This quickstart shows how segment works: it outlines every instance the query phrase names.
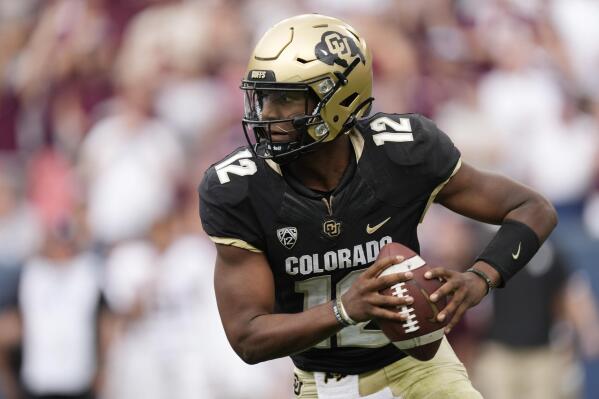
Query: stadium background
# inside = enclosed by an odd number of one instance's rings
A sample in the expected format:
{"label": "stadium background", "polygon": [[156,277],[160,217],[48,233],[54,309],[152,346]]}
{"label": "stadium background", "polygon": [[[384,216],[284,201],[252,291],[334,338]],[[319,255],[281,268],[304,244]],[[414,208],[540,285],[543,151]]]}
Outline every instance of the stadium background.
{"label": "stadium background", "polygon": [[[239,82],[254,43],[266,29],[281,18],[314,11],[344,18],[364,35],[374,54],[375,111],[418,112],[434,119],[462,151],[464,159],[480,167],[504,173],[541,191],[555,204],[561,217],[549,258],[537,260],[542,274],[558,258],[564,267],[559,279],[534,281],[536,291],[522,284],[512,290],[498,327],[498,301],[484,300],[449,337],[482,392],[496,379],[502,385],[501,362],[483,353],[498,342],[525,361],[538,350],[551,353],[556,374],[554,398],[596,398],[599,391],[599,345],[596,301],[599,284],[599,2],[590,0],[397,0],[363,1],[355,0],[275,2],[264,0],[183,1],[153,0],[1,0],[0,15],[0,398],[13,398],[18,388],[41,394],[49,390],[74,392],[92,384],[104,398],[288,398],[291,394],[291,364],[288,358],[250,367],[237,358],[227,344],[215,306],[212,289],[213,248],[202,233],[198,215],[196,187],[206,167],[245,141],[239,123],[243,105]],[[439,209],[432,209],[420,231],[424,258],[458,269],[467,267],[491,231]],[[89,316],[94,308],[82,308],[90,291],[103,298],[100,318]],[[547,321],[514,311],[529,306],[548,315]],[[88,345],[98,335],[102,354],[95,358]],[[524,367],[519,374],[532,377],[537,366]],[[22,366],[21,383],[9,377]],[[542,338],[519,341],[519,332]],[[87,290],[77,290],[73,280],[89,285]],[[70,373],[68,361],[79,366]]]}

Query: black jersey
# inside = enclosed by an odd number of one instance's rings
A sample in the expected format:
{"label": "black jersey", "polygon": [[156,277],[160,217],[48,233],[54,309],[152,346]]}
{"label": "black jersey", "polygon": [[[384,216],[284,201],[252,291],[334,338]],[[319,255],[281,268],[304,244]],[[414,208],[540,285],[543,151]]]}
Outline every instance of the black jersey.
{"label": "black jersey", "polygon": [[[460,154],[449,138],[428,119],[414,114],[378,114],[360,121],[350,136],[356,159],[346,171],[338,187],[331,193],[317,193],[307,188],[287,174],[275,163],[256,158],[248,147],[242,147],[208,169],[200,186],[200,212],[204,229],[215,243],[233,245],[253,251],[263,252],[272,270],[275,282],[276,312],[295,313],[332,300],[346,291],[362,271],[374,262],[382,245],[391,242],[399,242],[419,253],[417,226],[437,192],[459,167]],[[356,374],[380,368],[406,356],[390,343],[373,321],[345,328],[308,350],[291,356],[296,366],[304,370]]]}

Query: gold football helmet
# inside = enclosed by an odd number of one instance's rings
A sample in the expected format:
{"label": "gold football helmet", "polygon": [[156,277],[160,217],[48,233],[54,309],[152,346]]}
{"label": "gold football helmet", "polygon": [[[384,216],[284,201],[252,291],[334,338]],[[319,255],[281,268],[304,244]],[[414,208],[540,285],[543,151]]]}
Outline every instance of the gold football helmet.
{"label": "gold football helmet", "polygon": [[[293,17],[280,22],[267,31],[257,44],[251,57],[241,87],[245,95],[245,109],[242,123],[247,140],[258,156],[281,163],[285,163],[314,148],[320,143],[332,141],[342,133],[349,131],[359,117],[367,116],[372,100],[372,57],[365,42],[350,25],[338,19],[316,14],[307,14]],[[262,116],[265,99],[274,95],[291,99],[304,98],[304,114],[296,114],[279,120]],[[282,142],[272,139],[273,128],[286,131],[282,126],[292,126],[294,130],[293,140]],[[250,130],[254,133],[254,141],[250,137]]]}

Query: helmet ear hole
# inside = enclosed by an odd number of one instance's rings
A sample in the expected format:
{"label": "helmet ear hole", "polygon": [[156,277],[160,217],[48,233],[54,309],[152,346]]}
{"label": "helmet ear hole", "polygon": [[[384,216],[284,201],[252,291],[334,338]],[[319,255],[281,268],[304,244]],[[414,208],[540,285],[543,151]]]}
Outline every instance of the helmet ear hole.
{"label": "helmet ear hole", "polygon": [[351,105],[354,100],[358,97],[358,93],[356,92],[355,92],[351,94],[350,95],[340,102],[340,105],[347,108],[348,107]]}
{"label": "helmet ear hole", "polygon": [[340,121],[339,120],[339,116],[337,115],[336,115],[333,117],[333,121],[336,122]]}

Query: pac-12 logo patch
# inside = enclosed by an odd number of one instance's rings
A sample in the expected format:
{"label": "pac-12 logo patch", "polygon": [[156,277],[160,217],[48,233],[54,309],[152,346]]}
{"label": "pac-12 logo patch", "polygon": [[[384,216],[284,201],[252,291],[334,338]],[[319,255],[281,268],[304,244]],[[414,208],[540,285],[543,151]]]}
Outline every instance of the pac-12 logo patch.
{"label": "pac-12 logo patch", "polygon": [[353,38],[346,36],[334,31],[328,31],[322,34],[321,40],[315,47],[315,55],[317,59],[329,65],[337,64],[343,67],[348,67],[349,64],[357,55],[364,65],[366,61],[360,49],[355,42]]}
{"label": "pac-12 logo patch", "polygon": [[297,228],[293,227],[285,227],[277,230],[277,236],[282,245],[289,249],[293,248],[297,240]]}

